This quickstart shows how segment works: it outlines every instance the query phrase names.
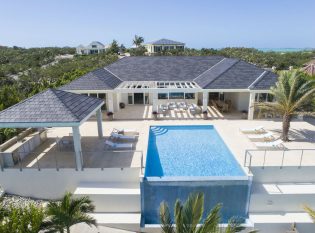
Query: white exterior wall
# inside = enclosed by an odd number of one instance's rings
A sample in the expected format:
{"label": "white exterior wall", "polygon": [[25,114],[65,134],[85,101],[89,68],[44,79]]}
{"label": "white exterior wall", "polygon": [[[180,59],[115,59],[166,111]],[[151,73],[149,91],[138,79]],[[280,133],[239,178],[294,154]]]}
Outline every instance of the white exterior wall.
{"label": "white exterior wall", "polygon": [[239,111],[243,111],[244,110],[248,111],[249,101],[249,93],[247,92],[230,92],[232,93],[224,92],[225,100],[231,100],[232,102],[232,106],[235,110]]}
{"label": "white exterior wall", "polygon": [[139,181],[140,168],[107,168],[103,170],[99,169],[85,169],[82,171],[77,171],[74,169],[61,169],[58,171],[55,169],[44,169],[40,171],[36,169],[24,169],[22,172],[18,169],[7,169],[2,172],[0,170],[0,183],[6,192],[11,194],[42,199],[56,199],[61,198],[66,191],[74,192],[79,183],[84,182],[130,182],[135,183]]}

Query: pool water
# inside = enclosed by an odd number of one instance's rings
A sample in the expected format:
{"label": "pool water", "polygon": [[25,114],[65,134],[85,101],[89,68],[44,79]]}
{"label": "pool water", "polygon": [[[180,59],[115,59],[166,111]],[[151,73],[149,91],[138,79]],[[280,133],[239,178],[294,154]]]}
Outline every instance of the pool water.
{"label": "pool water", "polygon": [[245,176],[244,172],[237,161],[216,130],[213,125],[200,125],[196,126],[151,126],[150,128],[145,177],[176,176]]}

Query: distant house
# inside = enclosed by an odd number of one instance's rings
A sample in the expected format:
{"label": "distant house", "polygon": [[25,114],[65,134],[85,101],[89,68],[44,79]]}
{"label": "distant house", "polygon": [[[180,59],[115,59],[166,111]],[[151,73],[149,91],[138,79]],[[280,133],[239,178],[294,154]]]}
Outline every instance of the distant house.
{"label": "distant house", "polygon": [[175,41],[167,39],[161,39],[151,42],[145,43],[144,45],[147,50],[148,54],[152,54],[164,51],[178,49],[184,49],[185,45],[185,43]]}
{"label": "distant house", "polygon": [[105,52],[106,48],[105,49],[105,45],[100,42],[96,41],[92,41],[88,46],[79,45],[76,49],[76,53],[81,55],[86,54],[97,54]]}

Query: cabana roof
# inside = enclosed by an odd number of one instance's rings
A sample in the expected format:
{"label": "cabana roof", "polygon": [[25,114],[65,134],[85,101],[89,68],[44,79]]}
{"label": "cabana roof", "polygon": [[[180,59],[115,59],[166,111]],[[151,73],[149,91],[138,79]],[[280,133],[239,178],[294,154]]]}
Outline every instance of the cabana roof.
{"label": "cabana roof", "polygon": [[14,105],[0,112],[0,128],[16,128],[39,127],[66,127],[77,126],[84,122],[104,104],[103,100],[96,98],[54,89],[49,89],[44,91]]}

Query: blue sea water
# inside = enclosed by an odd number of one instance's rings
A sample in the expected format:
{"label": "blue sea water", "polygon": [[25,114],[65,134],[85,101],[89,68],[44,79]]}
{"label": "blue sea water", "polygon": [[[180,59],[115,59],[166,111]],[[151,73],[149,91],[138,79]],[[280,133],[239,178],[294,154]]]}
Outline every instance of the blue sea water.
{"label": "blue sea water", "polygon": [[150,126],[149,141],[147,155],[147,161],[145,175],[146,177],[163,176],[244,176],[245,174],[231,152],[222,139],[212,124],[203,126]]}
{"label": "blue sea water", "polygon": [[258,50],[265,52],[279,52],[283,53],[290,52],[296,52],[307,51],[311,51],[315,49],[313,48],[258,48]]}

